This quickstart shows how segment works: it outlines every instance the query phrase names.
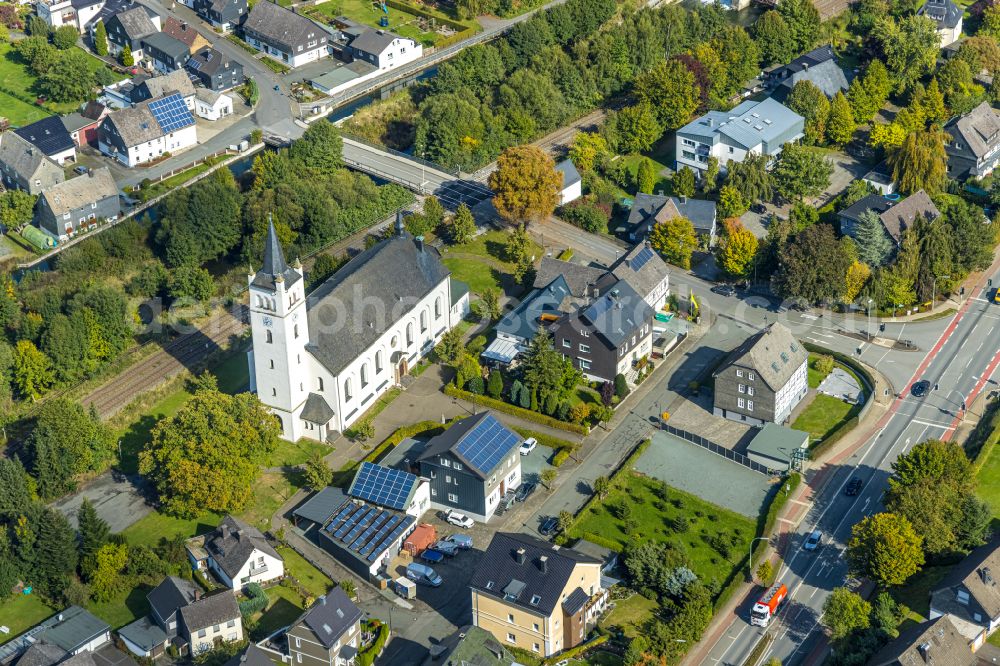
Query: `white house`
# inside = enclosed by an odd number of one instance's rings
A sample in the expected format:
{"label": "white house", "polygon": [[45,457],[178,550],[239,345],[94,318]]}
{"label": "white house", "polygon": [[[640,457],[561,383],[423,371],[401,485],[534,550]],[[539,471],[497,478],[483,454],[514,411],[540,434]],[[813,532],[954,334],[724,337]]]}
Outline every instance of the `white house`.
{"label": "white house", "polygon": [[412,39],[401,37],[393,33],[381,30],[367,29],[349,41],[347,50],[356,59],[369,63],[374,66],[380,71],[385,71],[411,62],[422,56],[422,46]]}
{"label": "white house", "polygon": [[250,583],[266,584],[284,577],[284,561],[259,530],[232,516],[226,516],[214,531],[188,540],[186,546],[189,560],[193,569],[197,571],[210,571],[229,588],[238,591]]}
{"label": "white house", "polygon": [[329,34],[326,29],[304,16],[271,2],[257,2],[249,13],[243,27],[245,39],[248,44],[290,67],[294,68],[329,56]]}
{"label": "white house", "polygon": [[36,14],[54,29],[70,24],[82,33],[85,27],[93,18],[97,16],[105,5],[105,0],[42,0],[35,3]]}
{"label": "white house", "polygon": [[165,97],[144,101],[132,107],[118,110],[105,117],[98,128],[98,146],[101,152],[129,167],[133,167],[159,158],[166,153],[175,153],[197,144],[197,134],[194,118],[180,93],[173,93]]}
{"label": "white house", "polygon": [[944,48],[958,41],[961,36],[964,10],[952,0],[929,0],[918,10],[918,14],[929,18],[935,23],[937,33],[940,39],[940,46]]}
{"label": "white house", "polygon": [[196,90],[195,103],[195,111],[197,116],[211,121],[215,121],[232,113],[233,105],[232,98],[225,94],[213,91],[209,89],[200,87]]}
{"label": "white house", "polygon": [[294,442],[303,436],[324,442],[331,433],[343,431],[362,416],[382,394],[397,384],[458,320],[452,319],[451,279],[436,250],[404,232],[401,215],[397,218],[396,235],[357,255],[306,299],[301,264],[288,267],[272,224],[269,228],[262,269],[248,277],[253,348],[248,356],[252,389],[281,421],[283,437]]}
{"label": "white house", "polygon": [[559,205],[564,205],[582,196],[582,179],[578,171],[575,167],[571,160],[567,159],[556,165],[556,170],[563,174],[563,182],[560,192]]}

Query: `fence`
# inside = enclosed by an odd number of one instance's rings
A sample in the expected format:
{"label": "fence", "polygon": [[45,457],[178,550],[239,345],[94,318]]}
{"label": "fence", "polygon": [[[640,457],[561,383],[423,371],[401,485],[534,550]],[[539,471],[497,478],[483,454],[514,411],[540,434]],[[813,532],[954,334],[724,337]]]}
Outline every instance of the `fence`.
{"label": "fence", "polygon": [[671,434],[704,448],[709,451],[766,476],[771,476],[771,470],[766,466],[756,462],[745,456],[708,440],[700,436],[663,423],[662,429]]}

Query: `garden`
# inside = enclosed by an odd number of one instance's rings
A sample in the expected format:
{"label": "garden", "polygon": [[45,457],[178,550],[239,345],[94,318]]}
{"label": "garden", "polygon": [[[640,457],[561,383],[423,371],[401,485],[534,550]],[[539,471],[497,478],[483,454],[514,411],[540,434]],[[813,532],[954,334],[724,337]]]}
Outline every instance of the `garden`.
{"label": "garden", "polygon": [[[835,432],[860,412],[863,404],[853,404],[829,395],[816,393],[809,404],[798,416],[790,426],[794,429],[809,433],[811,442],[822,441]],[[809,388],[813,390],[819,387],[825,378],[837,367],[853,377],[860,387],[868,385],[858,375],[855,370],[828,355],[810,352],[807,369]]]}
{"label": "garden", "polygon": [[[506,231],[490,230],[475,237],[468,242],[442,247],[442,260],[451,272],[452,277],[468,284],[471,291],[479,297],[489,290],[503,290],[503,277],[516,274],[516,258],[512,260],[508,247],[510,233]],[[526,241],[525,253],[531,257],[541,257],[544,251],[541,245],[529,237]]]}
{"label": "garden", "polygon": [[[419,7],[411,7],[400,2],[386,3],[387,12],[383,12],[379,2],[368,0],[329,0],[316,6],[312,13],[321,15],[314,17],[327,22],[342,16],[358,23],[378,29],[386,29],[405,38],[412,39],[426,47],[438,45],[442,40],[460,32],[468,30],[470,35],[481,28],[475,20],[459,21],[423,6]],[[379,22],[383,16],[388,17],[388,27],[381,26]]]}

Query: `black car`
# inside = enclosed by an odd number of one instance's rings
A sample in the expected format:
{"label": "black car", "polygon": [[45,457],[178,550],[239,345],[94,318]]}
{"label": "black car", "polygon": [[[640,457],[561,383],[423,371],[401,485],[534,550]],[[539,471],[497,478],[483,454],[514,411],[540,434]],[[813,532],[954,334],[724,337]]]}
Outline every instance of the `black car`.
{"label": "black car", "polygon": [[921,380],[913,384],[911,388],[911,394],[915,397],[922,397],[927,394],[930,387],[930,382],[927,380]]}
{"label": "black car", "polygon": [[845,488],[845,494],[849,496],[854,496],[858,495],[860,491],[863,486],[863,482],[860,478],[854,477],[856,478],[852,478]]}
{"label": "black car", "polygon": [[542,521],[538,531],[543,536],[549,536],[555,533],[558,527],[558,518],[550,516]]}
{"label": "black car", "polygon": [[524,502],[536,489],[537,485],[534,483],[523,483],[518,489],[515,496],[515,500],[518,502]]}
{"label": "black car", "polygon": [[761,203],[756,203],[750,206],[750,211],[754,213],[762,215],[766,213],[766,207]]}
{"label": "black car", "polygon": [[711,292],[720,295],[728,297],[734,295],[736,291],[732,285],[726,284],[721,284],[715,286],[711,288]]}

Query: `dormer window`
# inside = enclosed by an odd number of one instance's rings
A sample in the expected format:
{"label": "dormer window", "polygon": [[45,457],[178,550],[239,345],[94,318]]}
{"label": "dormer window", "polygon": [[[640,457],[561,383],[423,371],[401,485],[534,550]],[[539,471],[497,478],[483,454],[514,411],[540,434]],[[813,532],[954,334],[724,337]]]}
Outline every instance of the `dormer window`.
{"label": "dormer window", "polygon": [[958,603],[964,605],[968,605],[969,601],[969,595],[968,591],[963,589],[958,589],[956,595],[956,599]]}

